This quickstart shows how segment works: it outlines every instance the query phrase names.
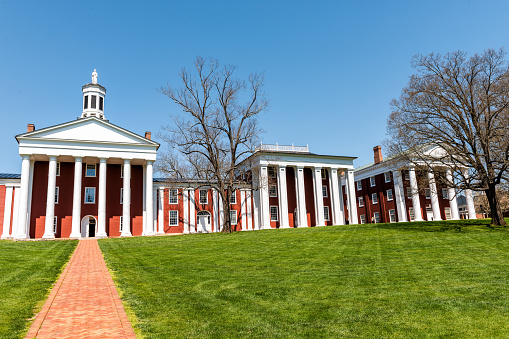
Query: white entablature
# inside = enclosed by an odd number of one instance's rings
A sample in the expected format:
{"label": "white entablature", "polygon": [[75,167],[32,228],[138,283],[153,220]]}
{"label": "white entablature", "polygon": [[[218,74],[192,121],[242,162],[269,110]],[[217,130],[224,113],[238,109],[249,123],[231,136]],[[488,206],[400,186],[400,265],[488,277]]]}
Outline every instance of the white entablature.
{"label": "white entablature", "polygon": [[21,134],[15,137],[19,141],[19,155],[47,155],[81,157],[139,159],[155,161],[159,144],[101,119],[94,117],[89,117],[34,131]]}

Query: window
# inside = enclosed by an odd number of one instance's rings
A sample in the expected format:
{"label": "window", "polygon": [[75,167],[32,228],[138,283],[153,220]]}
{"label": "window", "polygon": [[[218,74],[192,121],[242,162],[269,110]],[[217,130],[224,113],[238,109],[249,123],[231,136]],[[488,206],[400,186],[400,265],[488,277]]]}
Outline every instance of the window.
{"label": "window", "polygon": [[378,204],[378,200],[377,193],[373,193],[372,196],[372,203],[374,204]]}
{"label": "window", "polygon": [[277,186],[275,185],[270,185],[269,188],[269,196],[272,197],[277,197]]}
{"label": "window", "polygon": [[95,177],[96,175],[96,164],[86,164],[86,177]]}
{"label": "window", "polygon": [[412,191],[411,187],[407,187],[406,190],[407,199],[408,198],[412,198]]}
{"label": "window", "polygon": [[360,215],[360,222],[361,224],[365,224],[366,222],[366,218],[364,214]]}
{"label": "window", "polygon": [[328,197],[328,195],[327,186],[322,186],[322,193],[323,197]]}
{"label": "window", "polygon": [[394,209],[390,209],[392,210],[389,210],[389,220],[392,224],[392,222],[396,222],[396,214]]}
{"label": "window", "polygon": [[449,199],[448,194],[448,189],[444,188],[443,187],[442,192],[443,199],[447,199],[447,200]]}
{"label": "window", "polygon": [[230,213],[230,217],[231,225],[237,225],[237,211],[233,210],[231,210]]}
{"label": "window", "polygon": [[123,178],[124,176],[124,165],[121,165],[121,176],[119,177]]}
{"label": "window", "polygon": [[322,179],[326,179],[326,169],[321,169],[321,177]]}
{"label": "window", "polygon": [[84,99],[84,109],[88,109],[88,98],[89,100],[88,96],[85,96]]}
{"label": "window", "polygon": [[95,187],[86,187],[85,190],[85,203],[94,204],[95,202]]}
{"label": "window", "polygon": [[451,208],[449,207],[445,207],[447,208],[444,208],[445,215],[445,219],[447,220],[451,220],[452,218],[451,212]]}
{"label": "window", "polygon": [[358,203],[359,207],[364,207],[364,201],[363,197],[358,197]]}
{"label": "window", "polygon": [[386,191],[387,193],[387,201],[392,201],[393,199],[393,194],[392,189],[390,189]]}
{"label": "window", "polygon": [[230,198],[230,204],[236,204],[236,191],[234,190],[231,195]]}
{"label": "window", "polygon": [[374,223],[380,223],[380,216],[379,212],[374,212],[374,217],[373,215],[374,221]]}
{"label": "window", "polygon": [[169,204],[177,204],[178,202],[178,190],[176,189],[169,189]]}
{"label": "window", "polygon": [[329,213],[329,206],[324,206],[324,219],[325,221],[329,221],[330,220]]}
{"label": "window", "polygon": [[199,192],[199,203],[202,204],[208,204],[208,190],[206,189],[200,189]]}
{"label": "window", "polygon": [[426,199],[431,199],[431,192],[429,188],[425,188],[425,193]]}
{"label": "window", "polygon": [[404,179],[406,180],[410,180],[410,174],[409,170],[404,170]]}
{"label": "window", "polygon": [[276,178],[277,176],[276,168],[271,166],[272,167],[268,167],[268,176],[271,178]]}
{"label": "window", "polygon": [[178,211],[176,210],[170,210],[169,213],[169,226],[178,226]]}
{"label": "window", "polygon": [[56,165],[56,176],[60,176],[60,162],[57,162]]}
{"label": "window", "polygon": [[91,108],[93,109],[97,108],[96,107],[97,96],[96,95],[92,95],[91,98]]}
{"label": "window", "polygon": [[123,232],[123,216],[120,216],[119,223],[119,232]]}
{"label": "window", "polygon": [[104,99],[103,97],[99,97],[99,110],[101,110],[102,112],[103,108]]}
{"label": "window", "polygon": [[270,213],[271,221],[278,221],[278,207],[276,206],[270,206]]}
{"label": "window", "polygon": [[56,234],[57,232],[57,227],[58,221],[57,216],[54,216],[53,229],[53,233]]}
{"label": "window", "polygon": [[55,187],[55,204],[58,204],[59,200],[59,187]]}
{"label": "window", "polygon": [[410,207],[409,210],[410,220],[413,221],[415,220],[415,215],[413,207]]}
{"label": "window", "polygon": [[370,186],[372,187],[376,186],[376,180],[374,176],[372,177],[370,177]]}
{"label": "window", "polygon": [[391,182],[391,176],[390,172],[385,172],[384,175],[386,184],[387,182]]}
{"label": "window", "polygon": [[357,187],[357,190],[362,190],[362,182],[361,181],[357,181],[356,183]]}

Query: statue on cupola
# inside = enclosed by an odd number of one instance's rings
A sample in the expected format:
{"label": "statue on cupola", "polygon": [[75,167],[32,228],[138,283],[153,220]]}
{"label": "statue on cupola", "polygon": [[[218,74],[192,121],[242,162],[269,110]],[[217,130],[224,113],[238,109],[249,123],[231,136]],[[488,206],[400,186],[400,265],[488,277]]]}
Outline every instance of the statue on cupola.
{"label": "statue on cupola", "polygon": [[83,86],[82,88],[83,94],[83,109],[82,113],[80,117],[81,119],[85,118],[94,117],[105,120],[104,113],[104,101],[106,90],[105,88],[97,83],[98,74],[95,68],[91,76],[92,82]]}

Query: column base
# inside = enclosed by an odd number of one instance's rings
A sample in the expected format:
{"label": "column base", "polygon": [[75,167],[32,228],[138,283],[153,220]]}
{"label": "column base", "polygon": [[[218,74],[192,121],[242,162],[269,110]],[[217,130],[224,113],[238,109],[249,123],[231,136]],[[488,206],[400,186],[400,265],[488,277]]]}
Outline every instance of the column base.
{"label": "column base", "polygon": [[77,238],[81,238],[81,233],[73,234],[72,232],[70,236],[68,237],[70,238],[75,238],[73,239]]}
{"label": "column base", "polygon": [[55,239],[55,238],[54,234],[49,234],[51,235],[45,234],[42,236],[42,239]]}
{"label": "column base", "polygon": [[317,225],[314,227],[323,227],[327,226],[324,224],[322,225]]}
{"label": "column base", "polygon": [[269,225],[270,226],[261,226],[260,229],[262,230],[266,230],[271,229],[273,228]]}
{"label": "column base", "polygon": [[2,235],[0,238],[0,239],[5,240],[14,238],[11,236],[6,236]]}
{"label": "column base", "polygon": [[12,238],[12,239],[17,240],[25,240],[27,239],[27,235],[25,234],[21,234],[19,235],[14,235]]}
{"label": "column base", "polygon": [[132,235],[129,231],[129,233],[123,233],[119,236],[122,237],[132,237]]}
{"label": "column base", "polygon": [[165,233],[163,232],[157,232],[156,235],[165,235]]}
{"label": "column base", "polygon": [[144,235],[149,236],[153,236],[156,234],[153,232],[148,232]]}
{"label": "column base", "polygon": [[106,238],[109,236],[105,233],[99,233],[94,237],[99,238]]}
{"label": "column base", "polygon": [[288,225],[284,225],[279,227],[281,229],[285,229],[292,228]]}

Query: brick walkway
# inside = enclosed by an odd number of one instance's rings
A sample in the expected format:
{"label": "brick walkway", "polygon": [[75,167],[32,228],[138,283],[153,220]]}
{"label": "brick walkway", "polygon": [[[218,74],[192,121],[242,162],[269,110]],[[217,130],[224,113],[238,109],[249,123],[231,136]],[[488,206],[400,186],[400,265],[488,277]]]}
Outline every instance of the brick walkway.
{"label": "brick walkway", "polygon": [[27,338],[136,338],[118,295],[112,279],[107,269],[96,239],[88,239],[80,241],[74,253],[50,294],[42,309],[38,314],[26,337]]}

